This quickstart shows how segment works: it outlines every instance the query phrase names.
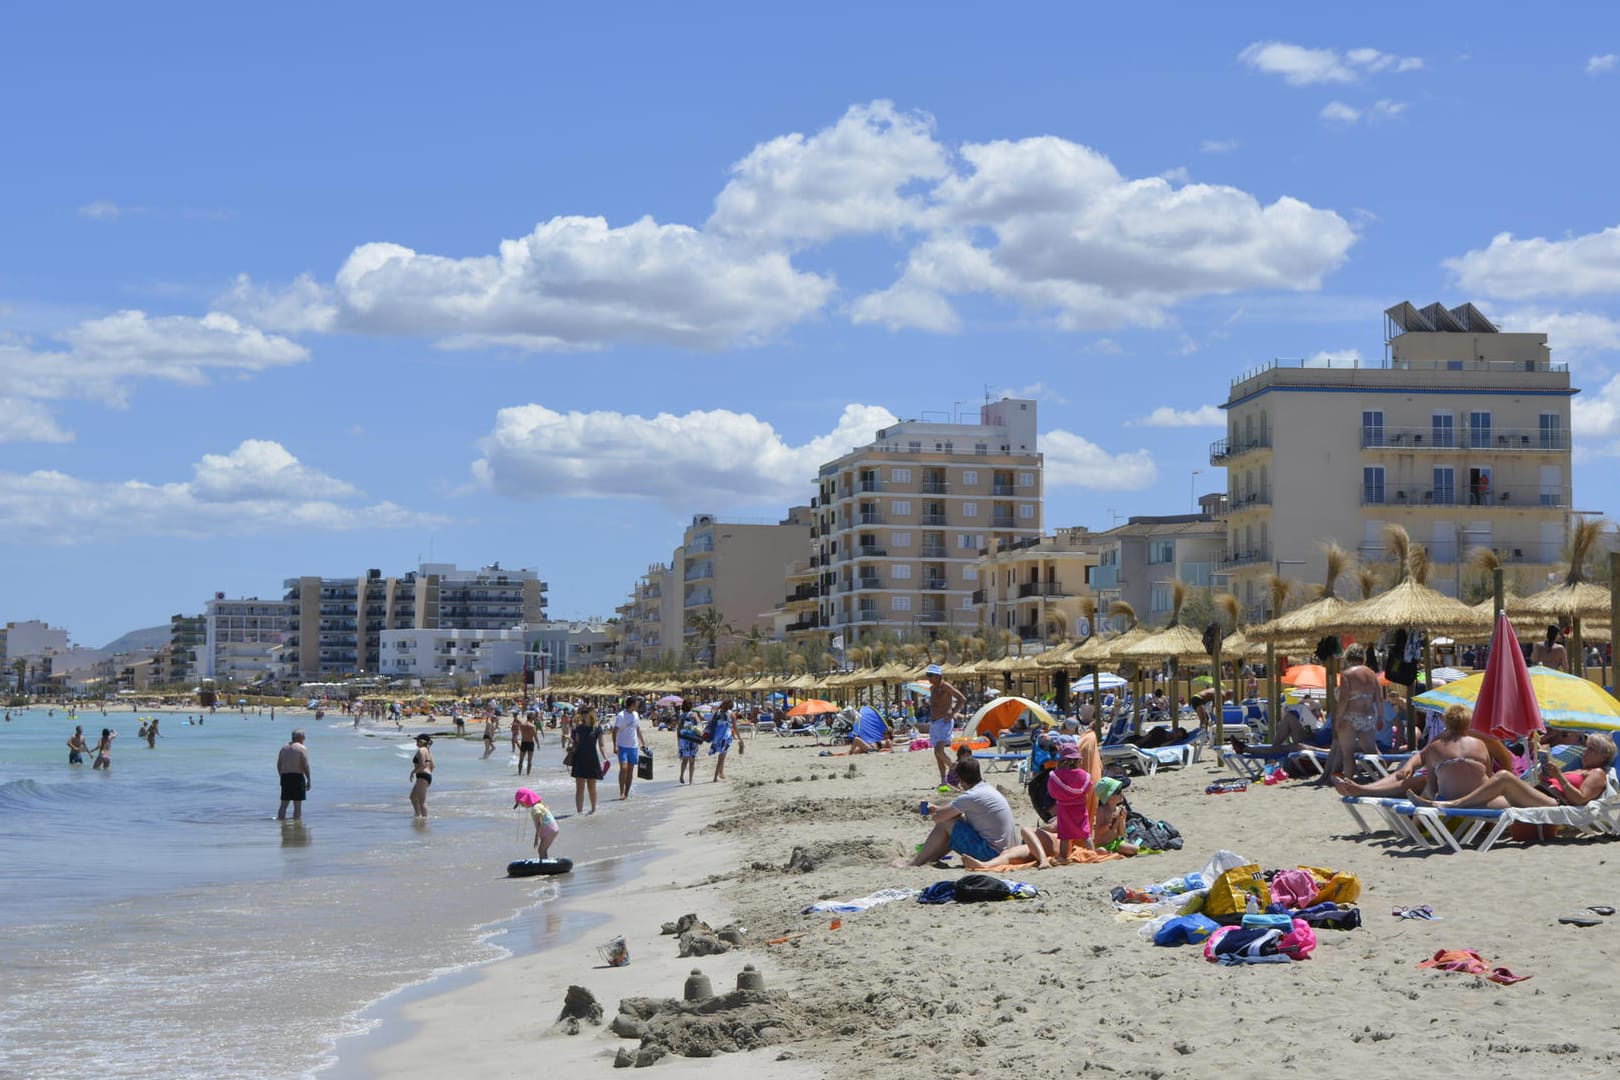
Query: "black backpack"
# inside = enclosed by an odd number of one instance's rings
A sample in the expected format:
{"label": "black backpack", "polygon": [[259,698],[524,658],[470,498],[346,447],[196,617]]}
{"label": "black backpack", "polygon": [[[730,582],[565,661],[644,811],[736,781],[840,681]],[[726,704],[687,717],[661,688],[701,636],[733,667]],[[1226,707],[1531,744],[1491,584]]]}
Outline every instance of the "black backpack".
{"label": "black backpack", "polygon": [[1002,878],[978,873],[962,876],[955,884],[954,898],[957,903],[970,903],[1005,900],[1012,897],[1012,889]]}

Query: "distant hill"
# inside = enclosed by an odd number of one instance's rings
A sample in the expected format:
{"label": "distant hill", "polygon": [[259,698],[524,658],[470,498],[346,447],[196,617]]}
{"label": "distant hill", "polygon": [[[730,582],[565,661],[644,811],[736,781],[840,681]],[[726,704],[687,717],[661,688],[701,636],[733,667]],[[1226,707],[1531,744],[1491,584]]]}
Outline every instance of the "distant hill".
{"label": "distant hill", "polygon": [[170,639],[171,628],[168,624],[130,631],[104,646],[101,651],[111,654],[130,652],[140,649],[156,649],[168,643]]}

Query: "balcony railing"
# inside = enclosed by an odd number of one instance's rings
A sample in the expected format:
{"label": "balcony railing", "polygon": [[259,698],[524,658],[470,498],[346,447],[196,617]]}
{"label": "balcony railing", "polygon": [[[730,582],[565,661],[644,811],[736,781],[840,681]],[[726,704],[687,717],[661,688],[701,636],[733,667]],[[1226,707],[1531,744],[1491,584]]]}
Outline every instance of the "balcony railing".
{"label": "balcony railing", "polygon": [[922,494],[937,495],[948,494],[948,484],[942,480],[924,480],[921,485],[920,490]]}
{"label": "balcony railing", "polygon": [[1008,529],[1016,527],[1014,517],[1009,514],[995,514],[992,519],[992,528],[999,528]]}
{"label": "balcony railing", "polygon": [[857,490],[862,493],[874,493],[882,491],[881,481],[874,479],[860,481],[857,486]]}
{"label": "balcony railing", "polygon": [[1472,486],[1465,484],[1451,488],[1422,486],[1381,487],[1362,485],[1361,504],[1418,507],[1444,507],[1459,506],[1492,507],[1502,509],[1566,508],[1572,503],[1568,488],[1549,489],[1534,485],[1508,486],[1498,488],[1488,485]]}
{"label": "balcony railing", "polygon": [[1210,444],[1209,458],[1211,465],[1221,465],[1230,459],[1257,449],[1268,449],[1272,446],[1269,433],[1264,433],[1258,436],[1241,437],[1236,439],[1223,438]]}
{"label": "balcony railing", "polygon": [[973,591],[971,599],[975,605],[986,603],[986,590],[981,588]]}
{"label": "balcony railing", "polygon": [[884,517],[879,511],[862,511],[858,516],[859,523],[863,525],[877,525],[884,524]]}
{"label": "balcony railing", "polygon": [[931,545],[925,544],[920,547],[919,552],[920,557],[925,558],[943,558],[947,557],[947,548],[943,545]]}
{"label": "balcony railing", "polygon": [[863,545],[858,548],[858,552],[861,557],[870,557],[879,558],[887,556],[887,552],[884,548],[872,545]]}
{"label": "balcony railing", "polygon": [[1009,497],[1015,495],[1015,487],[1012,483],[997,482],[992,485],[992,496]]}
{"label": "balcony railing", "polygon": [[929,590],[943,590],[949,588],[949,581],[945,578],[928,578],[923,581],[922,588]]}
{"label": "balcony railing", "polygon": [[1472,429],[1465,427],[1436,429],[1432,427],[1382,428],[1362,427],[1361,432],[1361,448],[1368,449],[1421,450],[1440,451],[1461,449],[1527,452],[1559,452],[1569,449],[1569,437],[1566,431],[1516,428],[1506,429]]}
{"label": "balcony railing", "polygon": [[1251,549],[1231,552],[1226,558],[1220,561],[1219,565],[1220,569],[1230,569],[1272,562],[1272,557],[1269,546],[1262,546]]}
{"label": "balcony railing", "polygon": [[920,516],[919,523],[924,526],[931,526],[939,527],[947,525],[947,515],[940,513],[925,513]]}
{"label": "balcony railing", "polygon": [[864,590],[871,590],[884,588],[882,579],[874,575],[862,575],[857,579],[857,588]]}
{"label": "balcony railing", "polygon": [[945,611],[936,609],[928,609],[920,612],[916,617],[918,622],[924,624],[939,624],[946,622],[946,615]]}
{"label": "balcony railing", "polygon": [[1018,598],[1039,597],[1061,597],[1069,594],[1059,582],[1031,582],[1018,585]]}
{"label": "balcony railing", "polygon": [[1252,492],[1239,496],[1230,496],[1220,511],[1220,516],[1227,516],[1248,510],[1268,507],[1273,503],[1269,492]]}

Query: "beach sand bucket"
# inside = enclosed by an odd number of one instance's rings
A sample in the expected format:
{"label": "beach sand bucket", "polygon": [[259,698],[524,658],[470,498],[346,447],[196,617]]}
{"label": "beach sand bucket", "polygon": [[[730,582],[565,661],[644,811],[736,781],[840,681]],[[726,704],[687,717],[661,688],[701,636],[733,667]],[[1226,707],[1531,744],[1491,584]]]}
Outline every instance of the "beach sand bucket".
{"label": "beach sand bucket", "polygon": [[630,961],[630,957],[627,945],[623,937],[618,936],[597,947],[597,951],[606,964],[611,967],[618,967],[627,966]]}

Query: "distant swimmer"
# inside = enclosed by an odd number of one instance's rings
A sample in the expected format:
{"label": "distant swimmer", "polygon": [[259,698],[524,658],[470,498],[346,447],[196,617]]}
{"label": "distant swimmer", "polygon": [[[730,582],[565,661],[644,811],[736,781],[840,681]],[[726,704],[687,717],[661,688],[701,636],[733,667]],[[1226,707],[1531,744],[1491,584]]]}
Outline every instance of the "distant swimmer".
{"label": "distant swimmer", "polygon": [[302,804],[311,785],[311,774],[309,754],[305,744],[306,733],[302,728],[291,731],[290,742],[280,749],[277,760],[277,769],[280,780],[281,800],[276,820],[285,820],[289,802],[293,808],[292,818],[296,821],[301,819]]}
{"label": "distant swimmer", "polygon": [[118,734],[114,729],[104,728],[96,749],[96,754],[93,764],[93,770],[110,769],[110,751],[112,743]]}
{"label": "distant swimmer", "polygon": [[82,765],[83,756],[88,750],[83,733],[82,726],[76,726],[74,733],[66,742],[69,750],[68,761],[70,765]]}
{"label": "distant swimmer", "polygon": [[159,734],[159,721],[157,717],[153,717],[148,724],[146,731],[146,737],[149,748],[155,748],[155,741]]}

